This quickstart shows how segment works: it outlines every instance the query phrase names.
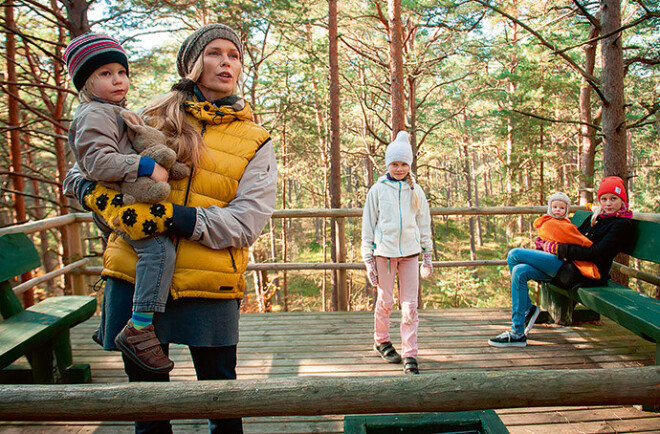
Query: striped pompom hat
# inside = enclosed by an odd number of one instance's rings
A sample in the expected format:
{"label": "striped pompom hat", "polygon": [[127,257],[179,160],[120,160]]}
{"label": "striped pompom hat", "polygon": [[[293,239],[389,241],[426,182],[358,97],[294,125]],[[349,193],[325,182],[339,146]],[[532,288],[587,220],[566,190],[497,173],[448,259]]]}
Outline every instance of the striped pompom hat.
{"label": "striped pompom hat", "polygon": [[79,91],[84,87],[86,81],[93,73],[98,68],[106,64],[113,63],[119,63],[125,67],[127,72],[129,70],[127,54],[119,42],[115,39],[106,35],[93,33],[86,33],[75,38],[70,42],[65,51],[64,57],[68,70],[69,75],[74,83],[75,88]]}

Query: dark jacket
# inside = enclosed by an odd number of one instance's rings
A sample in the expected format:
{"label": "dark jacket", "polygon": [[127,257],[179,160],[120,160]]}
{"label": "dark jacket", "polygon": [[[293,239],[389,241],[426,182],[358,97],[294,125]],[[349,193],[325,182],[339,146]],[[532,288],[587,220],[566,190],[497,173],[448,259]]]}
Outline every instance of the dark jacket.
{"label": "dark jacket", "polygon": [[[565,261],[557,275],[553,278],[552,283],[558,286],[570,289],[581,286],[597,286],[606,284],[609,278],[609,273],[614,257],[626,247],[632,236],[633,227],[631,219],[616,217],[610,218],[598,218],[594,226],[591,226],[591,218],[585,220],[578,229],[583,234],[594,243],[590,248],[571,244],[559,244],[557,248],[557,257]],[[597,280],[587,278],[583,276],[571,261],[580,260],[593,262],[598,268],[601,278]]]}

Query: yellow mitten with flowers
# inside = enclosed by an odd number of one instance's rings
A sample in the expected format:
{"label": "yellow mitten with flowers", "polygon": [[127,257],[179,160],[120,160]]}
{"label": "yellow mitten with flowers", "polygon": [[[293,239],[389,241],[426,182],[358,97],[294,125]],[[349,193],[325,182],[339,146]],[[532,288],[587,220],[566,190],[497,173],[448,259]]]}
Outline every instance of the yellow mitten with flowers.
{"label": "yellow mitten with flowers", "polygon": [[102,217],[110,227],[125,234],[130,238],[136,240],[166,232],[172,228],[173,205],[169,203],[157,203],[153,204],[139,203],[128,205],[123,205],[123,197],[121,193],[97,183],[84,193],[84,205],[88,208]]}

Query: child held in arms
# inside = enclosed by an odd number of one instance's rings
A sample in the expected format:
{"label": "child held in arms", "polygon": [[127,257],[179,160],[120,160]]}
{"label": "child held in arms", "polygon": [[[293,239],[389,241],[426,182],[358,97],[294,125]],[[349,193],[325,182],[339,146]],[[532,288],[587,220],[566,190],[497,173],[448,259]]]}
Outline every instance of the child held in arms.
{"label": "child held in arms", "polygon": [[[590,248],[594,243],[580,232],[577,227],[567,218],[570,206],[570,198],[564,193],[558,192],[551,195],[548,200],[548,208],[547,213],[535,220],[534,226],[538,231],[539,236],[534,241],[537,250],[544,250],[544,243],[548,242],[566,244],[572,244]],[[599,270],[593,262],[578,260],[572,262],[578,269],[583,276],[591,279],[600,280],[600,275]]]}
{"label": "child held in arms", "polygon": [[[94,221],[107,239],[112,230],[117,230],[132,245],[138,256],[136,268],[136,289],[133,301],[133,314],[120,334],[113,338],[118,348],[144,370],[155,373],[166,373],[172,370],[174,363],[163,351],[153,325],[154,312],[164,312],[172,278],[176,254],[173,242],[166,234],[158,234],[171,223],[172,209],[157,202],[166,200],[170,190],[167,183],[169,176],[167,168],[157,162],[160,158],[137,154],[134,144],[135,139],[130,133],[131,122],[141,122],[137,115],[124,108],[129,87],[129,69],[127,53],[118,41],[103,34],[88,33],[72,39],[64,54],[69,74],[79,95],[80,102],[69,129],[69,142],[79,170],[87,181],[81,184],[89,193],[83,205],[89,210],[91,200],[98,211],[94,215]],[[119,190],[158,193],[148,206],[138,196],[127,203],[127,193],[109,197],[101,188],[103,183]],[[166,148],[161,153],[173,163],[178,155],[174,150]],[[129,205],[119,218],[117,212],[124,205]],[[138,125],[140,132],[150,127]],[[97,331],[93,338],[100,344]]]}

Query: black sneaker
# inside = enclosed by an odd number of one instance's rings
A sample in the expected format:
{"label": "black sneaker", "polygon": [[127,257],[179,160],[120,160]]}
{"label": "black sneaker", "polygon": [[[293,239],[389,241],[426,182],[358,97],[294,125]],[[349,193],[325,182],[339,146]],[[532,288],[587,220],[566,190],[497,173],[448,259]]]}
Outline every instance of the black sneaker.
{"label": "black sneaker", "polygon": [[505,331],[493,339],[489,339],[488,344],[495,347],[525,347],[527,344],[527,339],[526,335],[522,334],[518,335],[513,333],[510,331]]}
{"label": "black sneaker", "polygon": [[417,375],[419,372],[418,364],[416,359],[411,357],[410,357],[403,359],[404,366],[403,369],[405,374]]}
{"label": "black sneaker", "polygon": [[524,334],[527,335],[530,331],[534,325],[536,320],[539,316],[540,310],[536,305],[532,305],[528,312],[526,313],[525,318],[525,325]]}
{"label": "black sneaker", "polygon": [[374,349],[383,359],[389,363],[401,363],[401,357],[396,351],[391,342],[385,342],[380,344],[374,342]]}

